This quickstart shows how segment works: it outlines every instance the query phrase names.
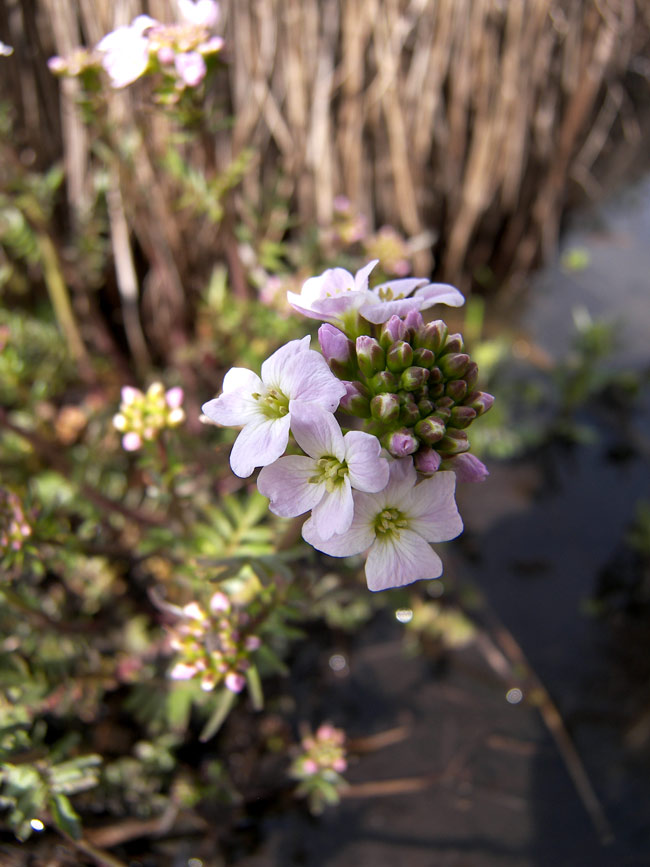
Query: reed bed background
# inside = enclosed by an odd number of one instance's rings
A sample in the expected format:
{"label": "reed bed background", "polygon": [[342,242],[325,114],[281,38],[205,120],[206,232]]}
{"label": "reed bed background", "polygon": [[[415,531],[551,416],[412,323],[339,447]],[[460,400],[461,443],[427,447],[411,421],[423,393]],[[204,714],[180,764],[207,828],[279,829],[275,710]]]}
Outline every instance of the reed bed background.
{"label": "reed bed background", "polygon": [[[211,146],[218,166],[250,148],[255,156],[232,199],[232,220],[251,213],[268,215],[266,235],[282,234],[285,224],[272,216],[279,206],[302,226],[330,224],[336,195],[344,195],[376,226],[389,223],[414,240],[416,272],[434,273],[467,289],[476,276],[488,291],[527,271],[554,248],[564,207],[581,191],[597,197],[610,154],[641,152],[648,105],[650,6],[643,0],[358,0],[222,0],[222,20],[226,63],[218,93],[211,94],[212,104],[231,113],[233,124],[216,132]],[[94,45],[105,32],[143,12],[170,22],[177,12],[169,0],[7,0],[0,10],[0,38],[17,49],[3,66],[2,95],[15,105],[22,144],[34,150],[41,164],[61,157],[65,162],[68,202],[73,215],[87,211],[92,199],[89,140],[75,104],[76,81],[55,81],[45,63],[51,54],[67,55],[79,44]],[[147,159],[146,147],[138,158],[138,176],[149,194],[148,213],[136,220],[145,236],[154,223],[165,237],[143,242],[144,249],[168,250],[165,266],[174,293],[182,293],[185,264],[183,229],[174,224],[155,159]],[[115,94],[124,110],[138,119],[138,106],[131,94]],[[168,132],[159,121],[146,140],[164,139]],[[212,236],[200,234],[193,242],[211,244]]]}

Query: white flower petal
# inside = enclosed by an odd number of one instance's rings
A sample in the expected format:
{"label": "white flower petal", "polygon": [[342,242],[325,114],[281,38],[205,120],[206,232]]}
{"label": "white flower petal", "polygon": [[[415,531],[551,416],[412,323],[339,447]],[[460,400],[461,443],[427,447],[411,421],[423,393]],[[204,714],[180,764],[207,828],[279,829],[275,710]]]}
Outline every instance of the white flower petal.
{"label": "white flower petal", "polygon": [[442,574],[442,562],[427,542],[417,533],[407,530],[401,530],[398,536],[378,537],[370,550],[366,564],[365,571],[369,590],[376,591],[407,585],[417,580],[437,578]]}
{"label": "white flower petal", "polygon": [[[338,406],[340,400],[346,393],[346,388],[341,381],[336,378],[329,368],[323,356],[313,350],[293,359],[285,366],[282,390],[291,400],[289,405],[290,413],[294,411],[292,403],[296,401],[311,403],[328,412],[333,412]],[[295,412],[299,412],[299,408],[295,406]]]}
{"label": "white flower petal", "polygon": [[456,478],[453,472],[439,471],[432,477],[421,482],[410,491],[410,499],[405,508],[408,515],[409,527],[429,542],[440,542],[455,538],[464,528],[454,497]]}
{"label": "white flower petal", "polygon": [[207,402],[202,408],[203,413],[219,424],[227,426],[239,426],[264,417],[257,401],[252,397],[252,393],[264,393],[265,389],[261,379],[250,370],[242,368],[233,368],[226,374],[223,384],[223,393],[217,398]]}
{"label": "white flower petal", "polygon": [[421,302],[419,308],[421,310],[427,309],[435,304],[445,304],[449,306],[457,307],[462,306],[465,302],[465,298],[454,286],[447,284],[431,284],[420,289],[415,292],[414,298]]}
{"label": "white flower petal", "polygon": [[417,474],[414,467],[412,458],[409,456],[404,458],[391,461],[389,465],[389,482],[385,489],[381,493],[387,505],[401,508],[403,504],[409,500],[409,495],[417,480]]}
{"label": "white flower petal", "polygon": [[354,511],[353,497],[349,480],[347,478],[331,492],[326,492],[318,505],[313,509],[311,519],[321,540],[326,541],[335,535],[342,534],[349,530],[353,519]]}
{"label": "white flower petal", "polygon": [[371,272],[378,263],[380,259],[374,259],[367,264],[362,268],[356,272],[354,280],[354,288],[357,290],[364,290],[368,289],[368,277]]}
{"label": "white flower petal", "polygon": [[315,463],[312,459],[304,456],[286,456],[263,468],[258,477],[258,488],[263,495],[269,498],[271,511],[283,517],[296,517],[314,508],[321,500],[326,491],[325,485],[308,481],[314,475]]}
{"label": "white flower petal", "polygon": [[338,423],[331,412],[319,411],[315,412],[311,410],[305,413],[305,405],[297,401],[295,412],[291,412],[291,430],[298,444],[307,455],[316,460],[324,456],[333,456],[342,462],[345,452],[343,435]]}
{"label": "white flower petal", "polygon": [[382,450],[379,441],[375,436],[359,431],[349,431],[343,439],[345,450],[345,459],[348,465],[350,482],[353,488],[365,492],[379,492],[386,487],[389,477],[389,468],[388,461],[381,454]]}
{"label": "white flower petal", "polygon": [[313,517],[304,523],[302,530],[303,538],[315,548],[331,556],[342,557],[349,556],[363,552],[371,545],[375,537],[374,530],[368,521],[365,515],[360,515],[357,510],[357,498],[355,494],[354,499],[355,513],[349,529],[340,535],[335,535],[328,539],[324,539],[318,534]]}
{"label": "white flower petal", "polygon": [[309,350],[311,336],[307,335],[299,340],[290,341],[281,347],[262,363],[261,370],[261,376],[263,381],[267,386],[282,389],[285,367],[296,355],[301,354]]}
{"label": "white flower petal", "polygon": [[284,452],[288,443],[290,419],[289,414],[279,419],[266,419],[249,423],[242,429],[233,446],[230,457],[230,464],[233,471],[237,476],[244,478],[250,476],[256,467],[265,466],[272,463],[280,457]]}

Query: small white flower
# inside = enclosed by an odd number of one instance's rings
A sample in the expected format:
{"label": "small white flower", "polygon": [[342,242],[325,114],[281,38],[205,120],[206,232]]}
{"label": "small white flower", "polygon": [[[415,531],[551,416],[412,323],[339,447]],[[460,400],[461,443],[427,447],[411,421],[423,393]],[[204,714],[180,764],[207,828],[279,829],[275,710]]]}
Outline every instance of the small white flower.
{"label": "small white flower", "polygon": [[213,0],[178,0],[178,5],[180,13],[184,20],[188,23],[197,26],[209,28],[214,28],[219,20],[219,4]]}
{"label": "small white flower", "polygon": [[132,83],[144,74],[149,63],[149,41],[145,34],[147,30],[156,26],[158,22],[146,15],[140,15],[128,26],[122,26],[104,36],[97,46],[97,50],[103,54],[102,65],[110,78],[114,88],[122,88]]}
{"label": "small white flower", "polygon": [[312,509],[312,521],[321,539],[329,539],[332,535],[345,532],[352,522],[354,510],[352,489],[373,493],[384,488],[388,481],[388,462],[381,454],[381,445],[375,436],[359,431],[350,431],[344,436],[332,414],[302,417],[298,415],[292,419],[291,430],[299,446],[306,452],[307,456],[286,456],[263,468],[258,479],[258,487],[261,493],[269,498],[271,511],[283,517],[296,517]]}
{"label": "small white flower", "polygon": [[374,591],[403,586],[417,580],[436,578],[442,574],[442,562],[428,543],[446,541],[461,533],[463,525],[454,499],[455,475],[450,472],[440,472],[416,485],[417,476],[412,459],[408,457],[390,463],[390,479],[385,489],[377,493],[354,492],[354,517],[348,531],[325,540],[321,537],[312,518],[303,526],[303,538],[316,548],[332,556],[346,557],[369,550],[365,570],[369,589]]}
{"label": "small white flower", "polygon": [[203,413],[213,421],[225,426],[244,426],[231,451],[230,462],[233,473],[243,478],[248,477],[255,468],[273,463],[283,454],[287,446],[292,416],[296,413],[333,413],[347,389],[331,372],[322,356],[309,348],[310,336],[292,341],[279,349],[262,364],[261,378],[251,371],[243,368],[233,368],[225,375],[222,395],[206,403],[202,408]]}

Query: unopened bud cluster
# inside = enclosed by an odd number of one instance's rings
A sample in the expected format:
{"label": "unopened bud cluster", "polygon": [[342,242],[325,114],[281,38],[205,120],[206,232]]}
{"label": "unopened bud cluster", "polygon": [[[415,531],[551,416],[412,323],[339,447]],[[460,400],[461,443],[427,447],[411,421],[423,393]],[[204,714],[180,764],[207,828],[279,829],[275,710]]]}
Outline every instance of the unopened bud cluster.
{"label": "unopened bud cluster", "polygon": [[322,325],[319,331],[320,345],[331,370],[346,383],[347,393],[339,406],[347,413],[367,420],[366,428],[378,436],[383,446],[397,459],[413,455],[417,470],[424,474],[435,473],[443,462],[470,451],[467,428],[493,405],[493,396],[476,389],[479,368],[466,353],[461,334],[450,334],[443,320],[425,323],[419,311],[410,311],[404,318],[394,315],[383,324],[372,326],[372,334],[359,336],[353,341],[331,324]]}
{"label": "unopened bud cluster", "polygon": [[328,778],[336,778],[338,774],[343,773],[347,768],[344,731],[326,723],[321,725],[314,735],[306,735],[301,742],[301,753],[294,761],[289,772],[293,778],[303,780],[320,774]]}
{"label": "unopened bud cluster", "polygon": [[166,391],[160,382],[154,382],[144,393],[134,387],[126,386],[122,388],[120,409],[113,419],[113,426],[123,434],[122,441],[123,448],[128,451],[136,451],[147,441],[154,441],[162,430],[176,427],[184,421],[185,413],[182,407],[184,396],[183,390],[177,386]]}
{"label": "unopened bud cluster", "polygon": [[250,667],[250,655],[260,647],[261,642],[258,636],[250,632],[250,619],[246,613],[234,608],[226,594],[217,591],[211,598],[207,610],[195,601],[183,606],[180,622],[169,632],[169,644],[179,655],[169,674],[172,679],[179,680],[200,679],[202,689],[209,692],[222,682],[231,692],[240,693],[246,682],[246,672]]}
{"label": "unopened bud cluster", "polygon": [[16,552],[21,550],[25,541],[32,533],[32,529],[25,515],[21,501],[16,493],[7,489],[0,488],[0,554],[4,555],[11,551]]}

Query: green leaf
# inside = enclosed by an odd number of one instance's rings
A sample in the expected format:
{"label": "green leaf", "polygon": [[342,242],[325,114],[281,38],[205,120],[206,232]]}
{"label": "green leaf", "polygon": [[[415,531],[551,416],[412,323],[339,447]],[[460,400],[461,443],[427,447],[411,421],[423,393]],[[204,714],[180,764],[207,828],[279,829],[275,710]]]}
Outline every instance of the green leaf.
{"label": "green leaf", "polygon": [[264,703],[264,696],[260,677],[258,669],[254,666],[251,666],[246,673],[246,677],[249,693],[254,710],[259,711],[263,709]]}
{"label": "green leaf", "polygon": [[49,804],[54,822],[63,832],[74,839],[79,839],[81,836],[81,823],[78,815],[74,810],[70,801],[66,795],[58,793],[51,796]]}
{"label": "green leaf", "polygon": [[208,722],[201,733],[199,739],[203,743],[211,739],[217,732],[227,717],[235,702],[236,694],[225,688],[216,695],[216,706],[214,711]]}

